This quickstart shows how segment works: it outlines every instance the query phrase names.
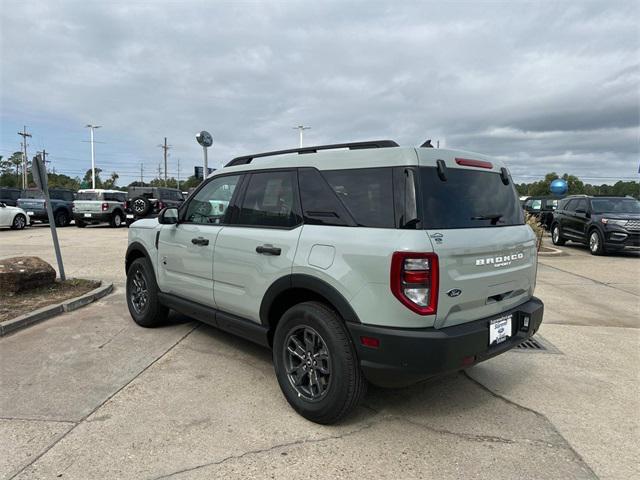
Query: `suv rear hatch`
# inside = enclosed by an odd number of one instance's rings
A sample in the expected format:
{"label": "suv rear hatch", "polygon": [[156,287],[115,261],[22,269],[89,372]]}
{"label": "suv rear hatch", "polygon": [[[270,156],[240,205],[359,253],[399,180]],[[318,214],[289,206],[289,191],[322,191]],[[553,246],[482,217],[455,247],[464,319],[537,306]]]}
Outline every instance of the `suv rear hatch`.
{"label": "suv rear hatch", "polygon": [[24,190],[20,198],[16,202],[17,206],[28,212],[32,212],[36,210],[45,210],[45,203],[44,196],[42,192],[38,190]]}
{"label": "suv rear hatch", "polygon": [[101,192],[79,192],[76,198],[73,203],[74,207],[74,211],[78,213],[94,213],[102,211],[103,196]]}
{"label": "suv rear hatch", "polygon": [[498,315],[530,299],[533,295],[537,265],[536,242],[532,230],[525,224],[517,193],[509,175],[486,159],[469,161],[469,153],[464,158],[451,153],[438,159],[437,163],[432,159],[423,161],[421,153],[421,166],[418,171],[421,206],[421,223],[430,239],[439,262],[438,299],[435,327],[440,328]]}

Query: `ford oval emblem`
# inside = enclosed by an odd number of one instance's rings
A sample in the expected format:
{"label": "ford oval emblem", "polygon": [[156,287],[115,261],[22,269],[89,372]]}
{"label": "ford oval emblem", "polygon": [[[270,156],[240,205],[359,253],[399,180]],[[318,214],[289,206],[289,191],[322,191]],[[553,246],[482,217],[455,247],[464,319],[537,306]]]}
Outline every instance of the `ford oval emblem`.
{"label": "ford oval emblem", "polygon": [[459,289],[455,288],[453,289],[449,289],[451,290],[447,291],[447,295],[450,297],[456,297],[460,295],[461,295],[462,291]]}

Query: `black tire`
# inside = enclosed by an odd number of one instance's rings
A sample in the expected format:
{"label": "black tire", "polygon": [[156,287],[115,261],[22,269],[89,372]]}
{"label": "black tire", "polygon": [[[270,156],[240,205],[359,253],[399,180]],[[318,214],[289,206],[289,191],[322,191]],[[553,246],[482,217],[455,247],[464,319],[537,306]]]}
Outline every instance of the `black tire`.
{"label": "black tire", "polygon": [[[282,391],[289,404],[301,415],[311,421],[321,424],[332,424],[343,418],[356,407],[366,392],[367,383],[360,369],[357,356],[343,321],[336,312],[319,302],[305,302],[294,306],[285,312],[278,324],[273,341],[273,360],[278,381]],[[299,342],[300,334],[307,340],[308,335],[315,340],[302,346]],[[288,345],[297,345],[296,354],[287,348]],[[297,387],[294,373],[301,380]],[[305,360],[298,355],[303,352]],[[312,380],[315,375],[315,385]]]}
{"label": "black tire", "polygon": [[[169,312],[168,308],[160,304],[158,297],[158,289],[153,270],[148,258],[143,257],[134,260],[127,271],[126,290],[126,296],[128,308],[131,316],[138,325],[145,327],[155,327],[163,324],[166,320]],[[144,300],[142,295],[147,295]],[[140,285],[141,279],[143,284]]]}
{"label": "black tire", "polygon": [[561,246],[565,245],[566,241],[566,239],[562,237],[560,225],[558,223],[554,223],[551,228],[551,232],[552,242],[554,245]]}
{"label": "black tire", "polygon": [[58,211],[54,213],[54,217],[55,225],[58,227],[64,227],[68,226],[70,222],[70,218],[68,214],[65,210],[58,210]]}
{"label": "black tire", "polygon": [[136,217],[144,217],[149,213],[151,208],[151,203],[146,197],[140,196],[133,199],[131,203],[131,209]]}
{"label": "black tire", "polygon": [[86,223],[84,221],[76,219],[75,221],[75,225],[79,228],[84,228],[86,227]]}
{"label": "black tire", "polygon": [[588,242],[588,246],[589,250],[592,255],[606,255],[606,250],[603,237],[600,231],[596,227],[589,232]]}
{"label": "black tire", "polygon": [[11,227],[11,229],[17,230],[21,230],[25,228],[27,221],[25,216],[21,214],[17,214],[14,218]]}
{"label": "black tire", "polygon": [[117,211],[112,214],[112,216],[110,222],[110,226],[114,228],[118,228],[122,226],[124,219],[124,218],[123,214],[118,211]]}

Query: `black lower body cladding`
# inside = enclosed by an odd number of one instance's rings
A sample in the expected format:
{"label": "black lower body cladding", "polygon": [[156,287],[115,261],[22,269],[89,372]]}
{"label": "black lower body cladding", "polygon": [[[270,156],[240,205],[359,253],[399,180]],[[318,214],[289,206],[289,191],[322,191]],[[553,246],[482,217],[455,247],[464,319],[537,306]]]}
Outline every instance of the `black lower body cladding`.
{"label": "black lower body cladding", "polygon": [[[430,328],[422,329],[401,329],[349,323],[347,325],[358,354],[360,365],[367,379],[375,385],[383,387],[403,387],[444,373],[456,371],[510,350],[532,336],[538,330],[543,318],[543,303],[536,296],[528,301],[498,316],[513,314],[511,337],[496,346],[489,346],[489,323],[495,316],[441,329]],[[360,337],[369,337],[379,340],[379,346],[375,348],[363,345]],[[525,318],[529,319],[527,328],[524,327]]]}

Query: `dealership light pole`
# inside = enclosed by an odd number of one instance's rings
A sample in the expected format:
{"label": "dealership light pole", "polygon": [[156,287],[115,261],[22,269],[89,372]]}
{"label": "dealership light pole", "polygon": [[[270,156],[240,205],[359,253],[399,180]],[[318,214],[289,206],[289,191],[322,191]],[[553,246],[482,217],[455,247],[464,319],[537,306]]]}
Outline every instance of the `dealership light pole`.
{"label": "dealership light pole", "polygon": [[311,129],[311,127],[300,125],[291,128],[296,129],[299,131],[299,148],[302,148],[303,146],[303,131],[309,129]]}
{"label": "dealership light pole", "polygon": [[90,133],[91,155],[91,160],[92,182],[92,189],[96,189],[95,180],[95,162],[94,139],[94,130],[102,127],[99,125],[86,124],[85,128],[90,128]]}
{"label": "dealership light pole", "polygon": [[203,182],[207,178],[208,170],[208,154],[207,149],[213,145],[213,140],[212,135],[208,132],[203,130],[196,135],[196,139],[199,145],[203,146],[203,154],[204,158],[203,167]]}

